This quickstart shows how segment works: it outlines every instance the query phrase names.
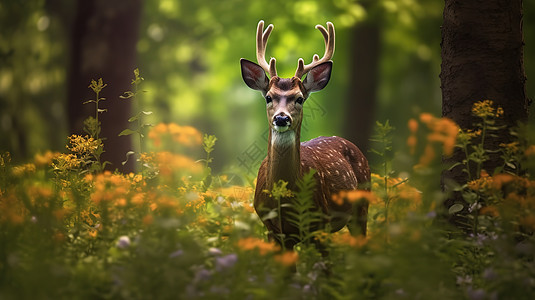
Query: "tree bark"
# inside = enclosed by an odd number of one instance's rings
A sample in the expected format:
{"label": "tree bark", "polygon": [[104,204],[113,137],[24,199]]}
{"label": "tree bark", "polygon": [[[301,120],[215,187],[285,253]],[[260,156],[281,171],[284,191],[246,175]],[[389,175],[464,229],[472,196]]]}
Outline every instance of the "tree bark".
{"label": "tree bark", "polygon": [[374,19],[357,25],[352,32],[351,48],[353,51],[350,56],[350,80],[346,112],[344,129],[345,129],[344,137],[352,142],[360,148],[363,153],[366,153],[369,147],[369,140],[374,125],[377,94],[379,64],[381,44],[381,30],[378,22]]}
{"label": "tree bark", "polygon": [[118,97],[131,88],[131,81],[136,62],[136,49],[142,5],[142,0],[116,0],[112,1],[98,0],[87,1],[79,0],[77,4],[77,12],[73,27],[72,34],[71,62],[68,81],[68,100],[69,128],[72,133],[83,134],[83,121],[89,116],[95,116],[95,104],[82,104],[89,99],[95,99],[95,95],[88,87],[92,79],[102,78],[108,86],[102,90],[101,96],[107,98],[98,105],[108,111],[99,115],[102,128],[100,136],[105,138],[104,143],[105,152],[102,156],[102,160],[111,162],[110,169],[117,169],[123,172],[129,172],[133,170],[133,161],[124,166],[120,163],[125,160],[126,153],[133,148],[130,136],[117,136],[122,130],[129,127],[128,119],[131,115],[131,100],[125,100]]}
{"label": "tree bark", "polygon": [[[528,114],[528,100],[526,96],[525,83],[526,79],[523,63],[522,0],[445,0],[442,31],[442,63],[440,76],[443,102],[442,107],[442,115],[453,120],[463,129],[472,129],[477,119],[471,113],[472,105],[476,102],[488,99],[493,101],[495,105],[503,107],[504,115],[501,121],[506,127],[498,133],[498,137],[487,139],[486,149],[497,149],[500,143],[506,143],[512,140],[508,130],[520,121],[526,121]],[[461,167],[443,173],[443,182],[450,180],[463,184],[467,179]],[[482,166],[490,175],[501,162],[498,153]],[[464,156],[459,150],[445,162],[451,163],[461,161]],[[445,205],[451,204],[454,199]]]}

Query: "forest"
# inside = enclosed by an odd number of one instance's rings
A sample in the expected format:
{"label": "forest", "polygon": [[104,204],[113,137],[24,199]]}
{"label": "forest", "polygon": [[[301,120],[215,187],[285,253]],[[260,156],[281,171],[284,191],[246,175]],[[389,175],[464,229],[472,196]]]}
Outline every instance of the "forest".
{"label": "forest", "polygon": [[[415,299],[532,299],[535,295],[535,136],[532,100],[535,90],[535,2],[518,0],[299,0],[293,1],[75,0],[0,0],[0,299]],[[276,148],[276,134],[297,129],[297,143],[320,137],[342,137],[359,147],[358,169],[333,168],[334,145],[317,158],[301,148],[301,158],[284,165],[280,174],[271,167],[288,153]],[[273,113],[273,108],[283,102],[273,87],[270,59],[275,57],[278,77],[299,79],[299,92],[294,103]],[[317,203],[317,194],[332,207],[347,207],[354,214],[340,231],[334,224],[338,214]],[[269,36],[264,61],[257,60],[257,26],[262,19]],[[327,59],[299,74],[298,59],[313,63],[313,55],[323,56]],[[333,178],[328,189],[323,176],[330,172],[354,178],[359,188],[345,176]],[[344,149],[336,155],[353,162]],[[281,124],[286,108],[292,114]],[[334,54],[327,56],[331,37]],[[357,234],[352,225],[363,226]]]}

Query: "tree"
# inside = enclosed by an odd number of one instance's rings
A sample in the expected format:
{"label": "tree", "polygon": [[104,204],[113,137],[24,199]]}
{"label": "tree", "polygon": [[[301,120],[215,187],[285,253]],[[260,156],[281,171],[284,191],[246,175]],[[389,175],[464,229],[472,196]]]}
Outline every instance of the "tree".
{"label": "tree", "polygon": [[[528,114],[528,101],[525,88],[526,78],[523,63],[522,0],[503,1],[499,0],[478,1],[456,0],[445,0],[442,31],[442,62],[440,75],[443,101],[443,116],[452,119],[463,129],[471,129],[476,120],[471,114],[472,105],[476,102],[488,99],[504,109],[503,123],[506,127],[499,131],[496,137],[486,139],[486,149],[498,149],[500,143],[507,143],[512,139],[508,129],[514,127],[518,121],[526,121]],[[466,177],[461,168],[457,167],[443,174],[443,181],[453,180],[459,183],[466,182]],[[496,154],[482,166],[490,175],[500,163],[499,154]],[[462,161],[463,154],[458,151],[447,162]]]}
{"label": "tree", "polygon": [[102,78],[108,85],[102,92],[102,96],[108,100],[102,102],[102,108],[108,110],[100,115],[102,127],[101,136],[105,138],[105,152],[102,157],[103,161],[111,161],[111,168],[127,172],[133,170],[133,165],[129,163],[123,167],[120,162],[125,160],[125,154],[132,149],[132,143],[129,136],[117,136],[122,130],[128,127],[128,120],[130,113],[131,102],[118,97],[131,88],[131,74],[135,67],[136,55],[136,48],[142,4],[141,0],[124,0],[106,1],[102,0],[88,1],[78,0],[76,16],[73,27],[71,45],[71,62],[68,80],[68,106],[69,128],[71,133],[83,133],[83,120],[94,114],[95,108],[90,105],[82,105],[88,99],[94,99],[94,95],[88,86],[92,79]]}
{"label": "tree", "polygon": [[351,32],[351,49],[354,49],[350,56],[350,91],[348,95],[344,129],[346,130],[344,137],[356,144],[365,154],[367,150],[370,136],[374,125],[376,104],[381,42],[381,34],[380,21],[378,17],[369,19],[357,25]]}

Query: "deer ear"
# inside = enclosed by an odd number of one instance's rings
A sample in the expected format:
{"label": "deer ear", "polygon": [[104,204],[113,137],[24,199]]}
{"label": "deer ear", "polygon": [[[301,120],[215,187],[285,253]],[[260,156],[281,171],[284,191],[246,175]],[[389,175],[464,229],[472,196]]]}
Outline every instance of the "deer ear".
{"label": "deer ear", "polygon": [[246,59],[241,58],[240,62],[241,66],[242,78],[249,88],[256,90],[259,90],[265,93],[268,90],[269,80],[263,68],[259,65]]}
{"label": "deer ear", "polygon": [[329,82],[332,68],[332,61],[327,61],[316,66],[309,71],[306,77],[303,82],[304,87],[308,93],[318,91],[324,88]]}

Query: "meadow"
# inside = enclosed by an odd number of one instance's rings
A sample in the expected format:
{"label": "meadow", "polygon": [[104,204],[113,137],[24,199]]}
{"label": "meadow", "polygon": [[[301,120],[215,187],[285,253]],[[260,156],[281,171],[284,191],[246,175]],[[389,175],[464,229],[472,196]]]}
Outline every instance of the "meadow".
{"label": "meadow", "polygon": [[[70,135],[64,153],[44,152],[25,164],[12,164],[9,152],[0,155],[0,299],[366,299],[532,299],[535,294],[535,179],[535,134],[525,125],[511,129],[516,141],[501,146],[500,154],[504,165],[492,171],[481,168],[492,152],[485,148],[484,139],[499,127],[503,110],[487,100],[476,103],[471,113],[479,119],[478,130],[462,131],[452,121],[425,113],[406,121],[410,132],[405,149],[394,149],[391,142],[396,130],[387,123],[377,123],[372,154],[379,157],[380,164],[373,169],[371,191],[348,191],[337,196],[341,200],[370,202],[367,237],[353,237],[346,229],[336,233],[309,232],[306,225],[315,217],[302,208],[310,198],[315,185],[309,176],[304,176],[299,191],[288,191],[282,181],[269,193],[276,198],[289,193],[295,196],[296,223],[302,224],[300,235],[310,237],[292,249],[282,249],[267,240],[267,232],[252,208],[255,183],[236,185],[235,174],[214,174],[210,168],[214,147],[227,142],[189,126],[172,123],[145,124],[144,118],[152,113],[142,110],[130,118],[133,127],[120,133],[152,146],[150,151],[128,152],[124,159],[136,160],[137,172],[128,174],[108,171],[100,156],[106,149],[106,140],[100,136],[101,126],[98,115],[107,113],[99,107],[100,93],[107,85],[100,80],[90,83],[96,97],[86,103],[95,106],[95,115],[87,118],[85,123],[86,135]],[[468,177],[467,183],[448,183],[449,194],[440,186],[443,169],[461,167]],[[445,166],[442,159],[457,150],[465,153],[465,158],[455,165]],[[401,155],[412,167],[410,172],[398,172],[391,161]],[[135,101],[142,78],[136,72],[132,91],[125,93],[124,98]],[[445,209],[444,202],[453,193],[461,194],[462,200]],[[323,242],[329,255],[322,255],[314,246],[313,239]],[[273,211],[269,216],[276,219],[279,212]]]}

